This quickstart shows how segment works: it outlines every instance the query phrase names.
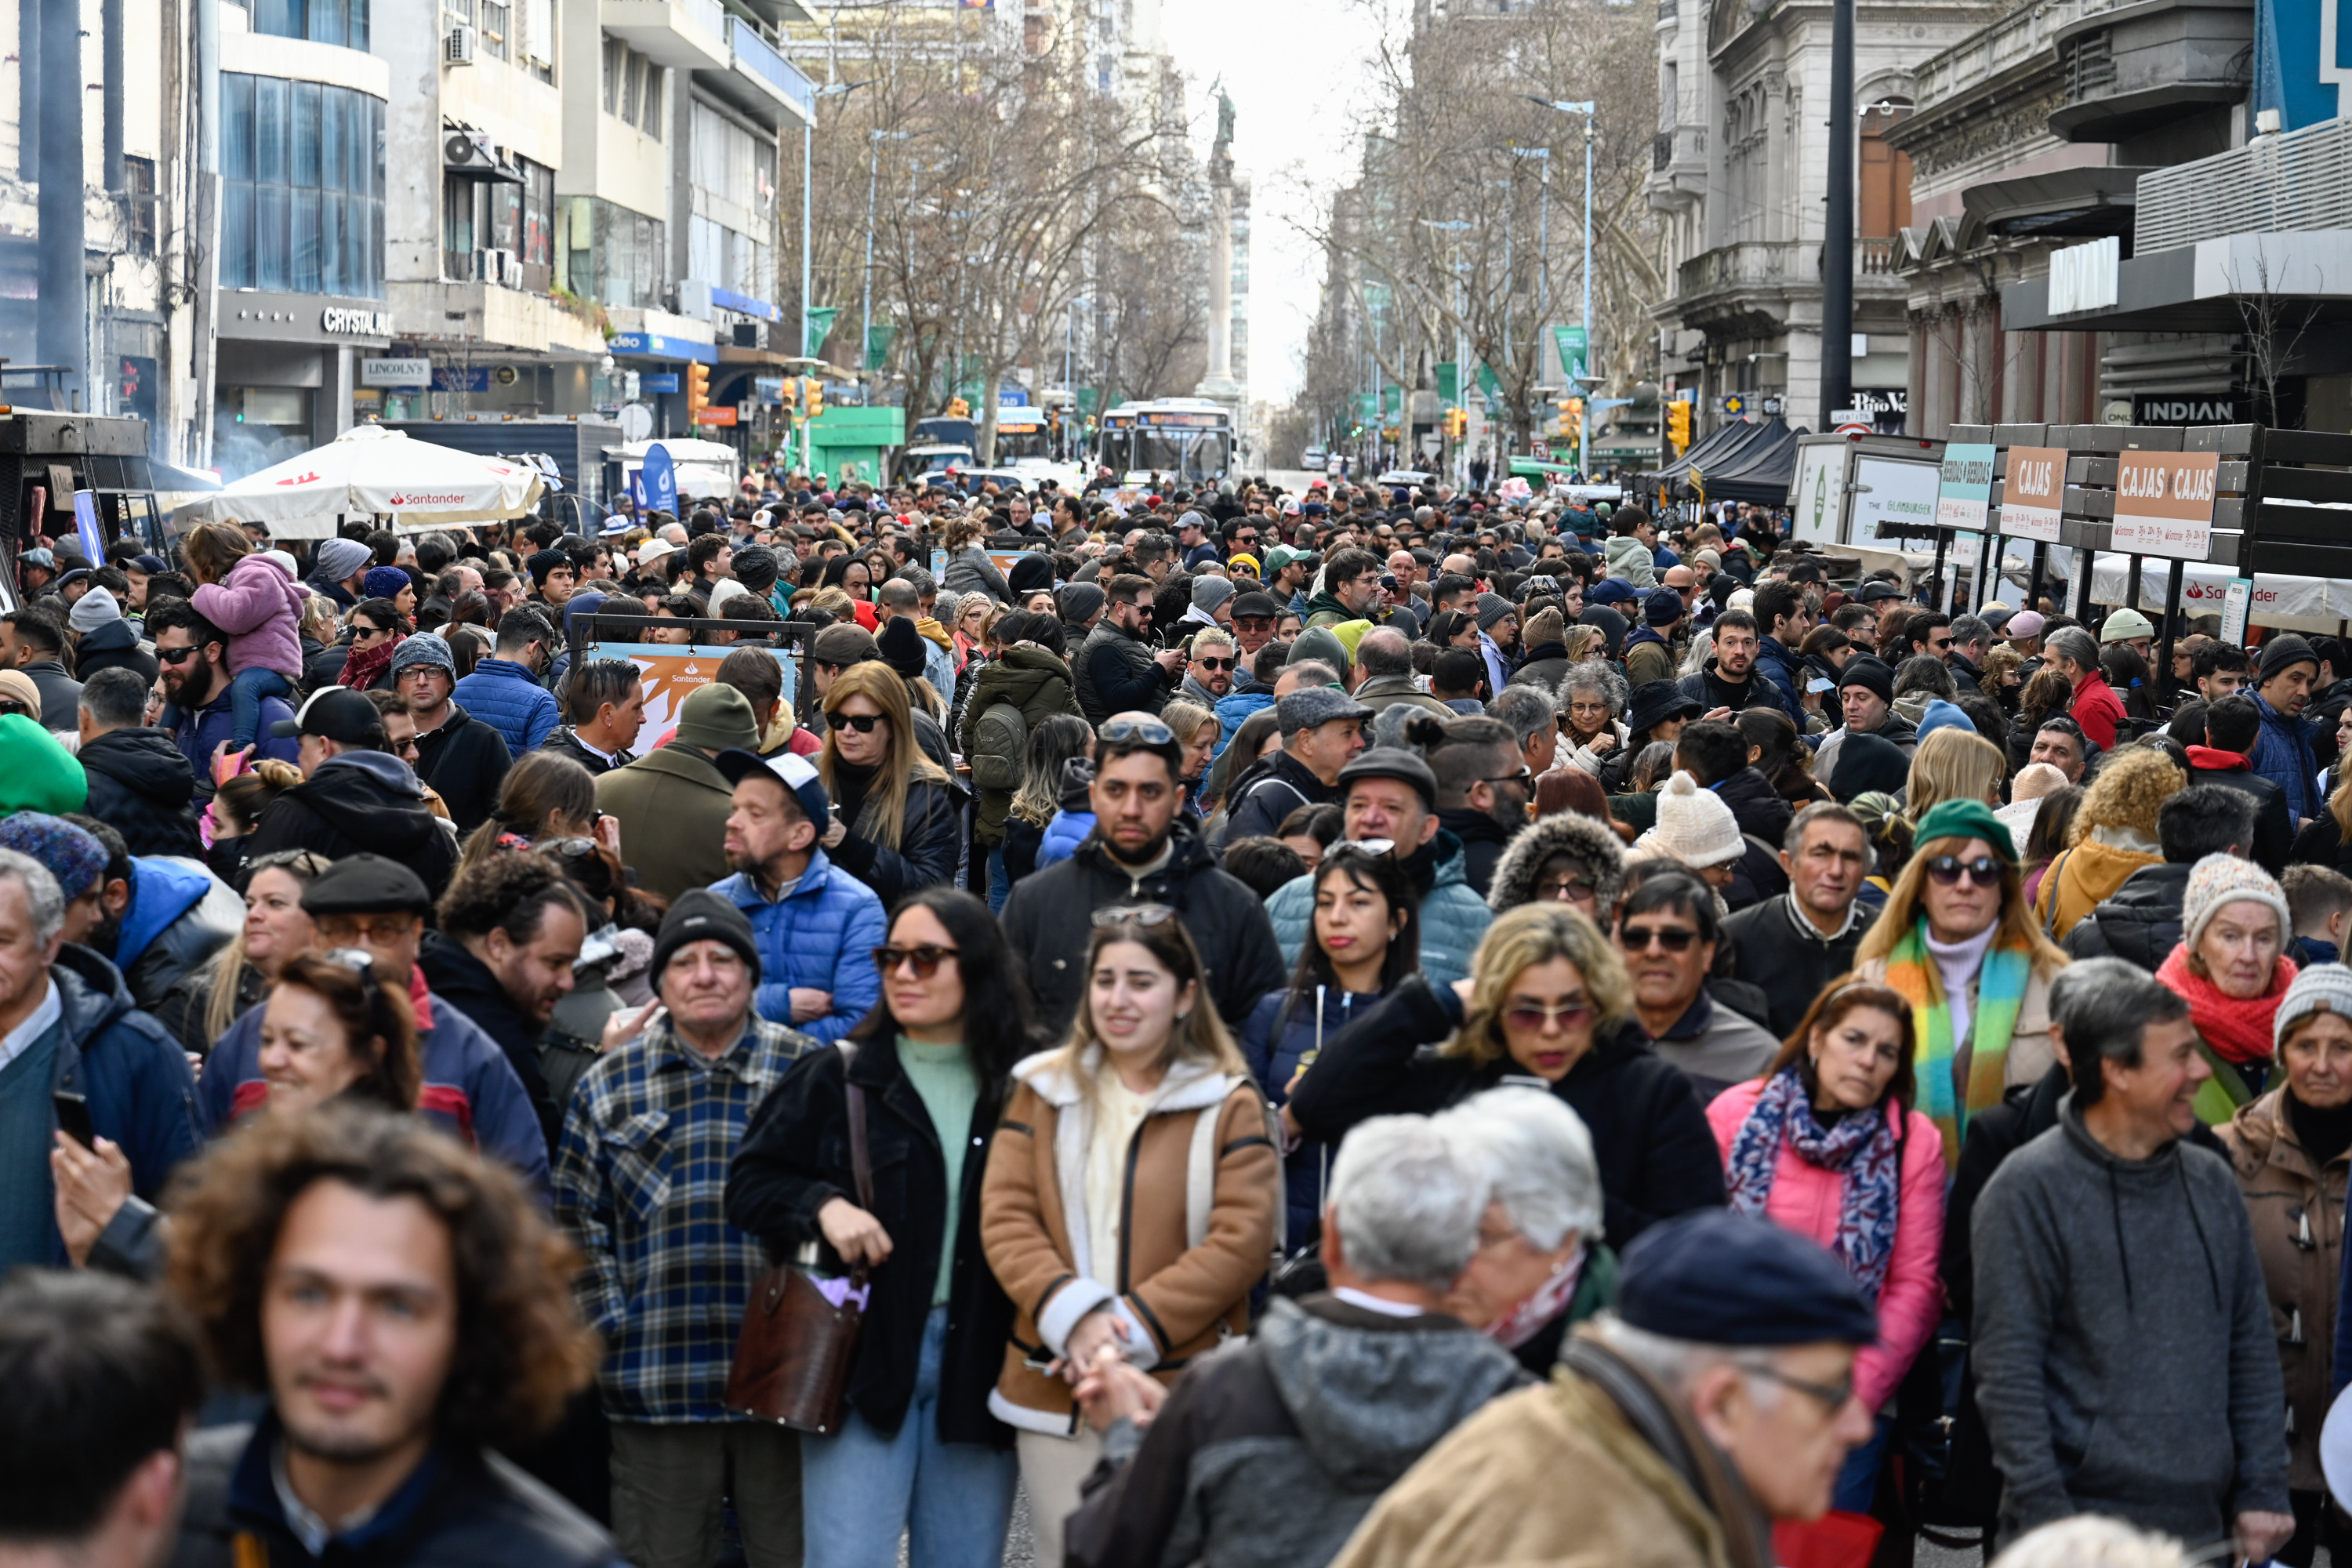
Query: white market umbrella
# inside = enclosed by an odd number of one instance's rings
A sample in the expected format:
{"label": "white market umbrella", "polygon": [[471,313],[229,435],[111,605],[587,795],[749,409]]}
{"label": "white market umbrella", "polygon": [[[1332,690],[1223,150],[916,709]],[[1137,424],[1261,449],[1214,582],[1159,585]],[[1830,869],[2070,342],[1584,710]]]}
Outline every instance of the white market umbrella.
{"label": "white market umbrella", "polygon": [[513,519],[531,511],[544,489],[544,477],[533,467],[428,443],[379,425],[360,425],[328,445],[247,476],[179,510],[182,525],[206,521],[262,522],[275,538],[327,538],[334,535],[339,517],[388,516],[395,531],[413,532],[443,526]]}

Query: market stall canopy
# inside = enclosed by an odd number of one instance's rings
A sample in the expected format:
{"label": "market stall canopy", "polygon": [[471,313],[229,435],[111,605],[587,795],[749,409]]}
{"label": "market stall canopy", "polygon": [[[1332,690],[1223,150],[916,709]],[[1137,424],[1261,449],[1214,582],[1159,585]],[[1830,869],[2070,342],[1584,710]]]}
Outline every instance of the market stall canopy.
{"label": "market stall canopy", "polygon": [[[1679,458],[1644,479],[1651,482],[1688,489],[1701,488],[1709,500],[1745,500],[1784,504],[1793,479],[1797,437],[1801,434],[1777,417],[1727,425],[1685,452]],[[1691,478],[1694,467],[1701,476],[1696,488]]]}
{"label": "market stall canopy", "polygon": [[385,517],[394,531],[415,532],[439,527],[513,519],[531,511],[544,489],[544,479],[533,466],[455,450],[375,424],[352,427],[328,445],[243,478],[178,509],[173,521],[182,529],[205,521],[262,523],[276,539],[332,538],[342,519]]}

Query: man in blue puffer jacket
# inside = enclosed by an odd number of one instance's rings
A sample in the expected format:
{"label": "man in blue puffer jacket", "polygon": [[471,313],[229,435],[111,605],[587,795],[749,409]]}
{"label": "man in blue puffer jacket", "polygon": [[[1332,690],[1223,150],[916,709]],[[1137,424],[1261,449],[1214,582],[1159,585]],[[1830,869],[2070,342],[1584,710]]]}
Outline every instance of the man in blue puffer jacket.
{"label": "man in blue puffer jacket", "polygon": [[451,698],[470,715],[498,731],[516,758],[536,749],[560,726],[562,711],[555,697],[539,684],[535,671],[545,665],[556,644],[555,633],[546,616],[526,605],[509,611],[499,621],[495,657],[479,659],[472,672],[457,682]]}
{"label": "man in blue puffer jacket", "polygon": [[[1433,986],[1469,976],[1472,958],[1493,916],[1489,907],[1466,880],[1466,852],[1458,838],[1439,826],[1436,808],[1437,783],[1433,771],[1419,754],[1402,748],[1379,747],[1363,752],[1340,770],[1338,782],[1343,793],[1343,837],[1351,841],[1387,838],[1420,895],[1421,969]],[[1311,925],[1314,910],[1313,877],[1307,873],[1278,888],[1265,904],[1286,968],[1294,970]]]}
{"label": "man in blue puffer jacket", "polygon": [[832,821],[823,782],[808,760],[785,751],[767,758],[732,748],[717,754],[714,764],[734,787],[733,807],[725,827],[725,857],[736,872],[710,888],[745,913],[759,946],[761,972],[753,1004],[760,1016],[829,1043],[846,1034],[878,1001],[881,984],[870,953],[887,940],[887,923],[880,899],[865,884],[832,865],[818,843]]}
{"label": "man in blue puffer jacket", "polygon": [[2256,688],[2250,693],[2261,716],[2262,727],[2251,763],[2252,773],[2278,784],[2284,792],[2289,811],[2298,829],[2325,807],[2316,782],[2317,766],[2313,726],[2302,719],[2319,672],[2319,657],[2305,639],[2293,633],[2268,637],[2260,647]]}

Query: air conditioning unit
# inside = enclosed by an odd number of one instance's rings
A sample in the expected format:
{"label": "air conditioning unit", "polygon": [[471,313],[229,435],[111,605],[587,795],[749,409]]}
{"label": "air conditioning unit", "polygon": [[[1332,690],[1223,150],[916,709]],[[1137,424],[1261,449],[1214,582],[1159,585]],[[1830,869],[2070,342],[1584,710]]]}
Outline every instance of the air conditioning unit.
{"label": "air conditioning unit", "polygon": [[469,66],[476,62],[477,29],[469,25],[457,25],[449,29],[444,38],[444,64]]}
{"label": "air conditioning unit", "polygon": [[493,166],[495,161],[488,148],[468,132],[457,132],[445,136],[444,153],[445,168],[452,170],[486,170]]}

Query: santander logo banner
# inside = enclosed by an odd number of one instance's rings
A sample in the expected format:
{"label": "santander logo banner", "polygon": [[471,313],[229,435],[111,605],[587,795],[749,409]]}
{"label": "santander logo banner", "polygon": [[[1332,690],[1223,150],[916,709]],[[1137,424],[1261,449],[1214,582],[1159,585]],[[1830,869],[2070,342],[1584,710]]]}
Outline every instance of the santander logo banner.
{"label": "santander logo banner", "polygon": [[445,506],[467,504],[473,498],[462,492],[416,492],[392,495],[388,500],[393,508],[422,506]]}

